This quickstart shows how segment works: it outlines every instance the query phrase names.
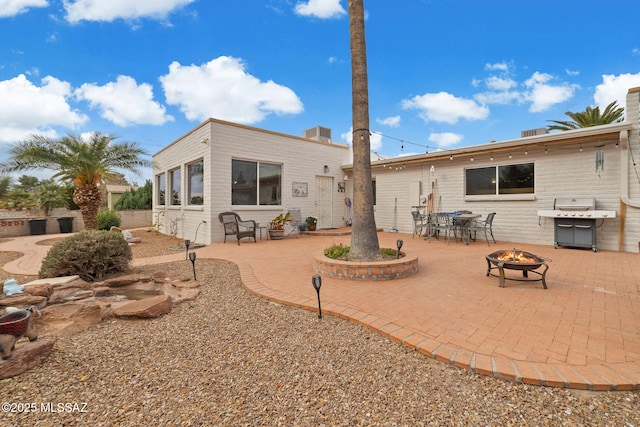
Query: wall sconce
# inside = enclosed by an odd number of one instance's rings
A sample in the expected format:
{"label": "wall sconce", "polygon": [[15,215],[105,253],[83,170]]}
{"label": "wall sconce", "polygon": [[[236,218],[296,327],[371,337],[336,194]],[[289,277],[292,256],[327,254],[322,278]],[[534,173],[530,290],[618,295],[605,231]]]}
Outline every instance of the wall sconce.
{"label": "wall sconce", "polygon": [[324,165],[324,169],[323,167],[324,173],[329,173],[330,170],[328,165]]}
{"label": "wall sconce", "polygon": [[343,178],[343,181],[347,182],[349,178],[346,174]]}
{"label": "wall sconce", "polygon": [[472,155],[470,158],[471,163],[472,162],[474,161],[474,157]]}
{"label": "wall sconce", "polygon": [[202,138],[200,141],[200,143],[206,145],[208,143],[209,139],[207,138]]}

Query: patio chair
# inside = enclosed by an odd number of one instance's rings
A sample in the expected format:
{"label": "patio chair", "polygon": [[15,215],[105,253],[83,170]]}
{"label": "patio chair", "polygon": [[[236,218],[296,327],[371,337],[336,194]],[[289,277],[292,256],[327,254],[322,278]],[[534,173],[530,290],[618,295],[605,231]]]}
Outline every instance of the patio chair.
{"label": "patio chair", "polygon": [[478,231],[483,232],[485,239],[489,247],[490,245],[488,237],[490,235],[495,245],[496,241],[493,235],[492,229],[492,225],[496,212],[492,212],[487,215],[486,219],[481,221],[477,221],[475,224],[470,227],[470,234],[473,233],[472,240],[476,241],[476,235]]}
{"label": "patio chair", "polygon": [[413,223],[414,224],[412,238],[416,235],[421,236],[427,227],[427,221],[424,216],[418,211],[412,211]]}
{"label": "patio chair", "polygon": [[436,213],[431,215],[431,220],[430,226],[431,232],[438,240],[442,232],[447,240],[447,244],[451,243],[450,242],[450,235],[454,230],[452,221],[450,216],[446,213]]}
{"label": "patio chair", "polygon": [[296,235],[294,236],[299,237],[300,233],[300,226],[305,224],[301,216],[300,208],[290,208],[288,211],[292,219],[291,221],[286,224],[289,227],[291,227],[286,236]]}
{"label": "patio chair", "polygon": [[235,235],[237,240],[238,245],[240,245],[240,239],[247,237],[253,238],[256,243],[256,235],[257,225],[255,220],[242,220],[238,214],[234,212],[221,212],[218,216],[220,222],[223,226],[224,232],[224,244],[228,235]]}

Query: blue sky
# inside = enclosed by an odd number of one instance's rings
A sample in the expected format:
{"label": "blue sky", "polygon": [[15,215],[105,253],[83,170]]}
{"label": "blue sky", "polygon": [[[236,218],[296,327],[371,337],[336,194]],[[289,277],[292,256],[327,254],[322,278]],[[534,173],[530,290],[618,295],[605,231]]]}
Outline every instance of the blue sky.
{"label": "blue sky", "polygon": [[[62,0],[0,0],[0,157],[5,157],[8,145],[35,132],[53,137],[97,131],[118,135],[121,140],[138,141],[151,155],[210,117],[300,136],[303,130],[319,125],[332,129],[334,142],[349,142],[351,125],[351,80],[347,0]],[[384,158],[518,138],[521,131],[546,126],[549,120],[564,120],[566,111],[582,111],[588,106],[605,106],[615,100],[623,107],[627,88],[640,86],[640,2],[624,1],[609,5],[573,0],[532,2],[457,0],[365,0],[372,149]]]}

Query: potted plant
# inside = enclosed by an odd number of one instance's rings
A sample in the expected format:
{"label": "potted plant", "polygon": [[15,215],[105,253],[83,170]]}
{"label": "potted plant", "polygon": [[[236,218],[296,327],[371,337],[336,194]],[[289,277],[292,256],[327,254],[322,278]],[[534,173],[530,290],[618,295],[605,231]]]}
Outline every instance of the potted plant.
{"label": "potted plant", "polygon": [[271,240],[279,240],[283,239],[284,235],[284,224],[293,220],[289,212],[285,214],[282,213],[277,216],[271,221],[269,223],[269,235]]}
{"label": "potted plant", "polygon": [[307,225],[308,230],[310,231],[314,231],[316,230],[317,218],[310,216],[308,217],[307,217],[305,221]]}

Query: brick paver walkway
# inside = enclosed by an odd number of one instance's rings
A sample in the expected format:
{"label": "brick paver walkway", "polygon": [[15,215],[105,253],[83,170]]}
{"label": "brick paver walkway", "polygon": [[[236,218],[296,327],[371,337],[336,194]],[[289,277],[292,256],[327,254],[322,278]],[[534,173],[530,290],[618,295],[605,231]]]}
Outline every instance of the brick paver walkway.
{"label": "brick paver walkway", "polygon": [[[321,296],[323,313],[336,315],[372,329],[400,344],[443,362],[479,373],[536,385],[596,390],[634,390],[640,388],[640,255],[636,253],[623,253],[562,248],[501,242],[488,248],[485,241],[473,242],[467,246],[459,242],[427,241],[404,234],[380,232],[380,246],[395,248],[397,238],[405,240],[402,250],[419,256],[419,273],[401,280],[382,282],[353,282],[323,277]],[[238,264],[244,286],[269,300],[317,311],[317,297],[311,282],[313,271],[312,255],[333,243],[350,244],[350,235],[320,236],[304,235],[279,241],[266,240],[219,243],[196,250],[198,258],[226,259]],[[499,249],[511,249],[515,247],[551,259],[546,277],[548,289],[543,289],[541,282],[506,281],[506,288],[499,288],[497,277],[487,277],[485,255]],[[36,274],[42,252],[29,249],[37,236],[31,236],[0,244],[0,250],[25,250],[30,255],[5,266],[5,270],[20,274]],[[183,253],[156,258],[135,260],[136,265],[184,259]],[[521,273],[508,270],[507,277],[522,278]],[[35,269],[28,273],[17,271],[26,267]]]}

